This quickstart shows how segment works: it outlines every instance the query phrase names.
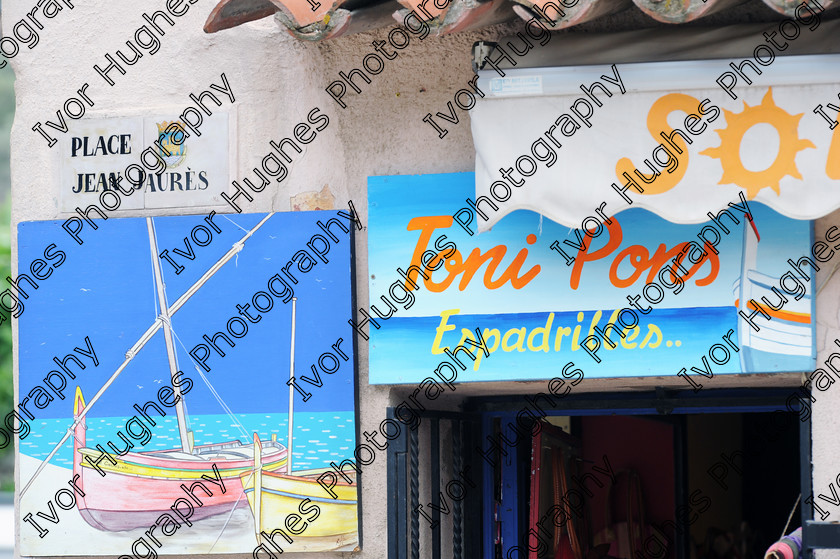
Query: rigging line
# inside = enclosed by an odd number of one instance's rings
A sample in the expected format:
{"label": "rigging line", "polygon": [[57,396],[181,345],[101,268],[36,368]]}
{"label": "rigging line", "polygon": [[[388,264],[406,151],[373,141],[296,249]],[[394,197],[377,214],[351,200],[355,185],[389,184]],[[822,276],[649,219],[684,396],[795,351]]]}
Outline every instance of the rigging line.
{"label": "rigging line", "polygon": [[248,433],[243,424],[239,421],[237,417],[221,398],[221,397],[203,373],[196,366],[196,370],[225,412],[240,431],[244,437],[248,438]]}
{"label": "rigging line", "polygon": [[216,215],[220,215],[229,221],[237,227],[247,232],[247,230],[242,227],[238,224],[229,218],[228,218],[226,214],[218,214]]}
{"label": "rigging line", "polygon": [[[82,444],[82,440],[81,442],[75,435],[75,430],[73,430],[73,432],[71,436],[73,437],[74,441],[80,444]],[[68,427],[68,431],[70,430]]]}
{"label": "rigging line", "polygon": [[[244,494],[244,489],[239,495],[222,527],[220,532],[216,539],[209,549],[208,553],[212,551],[224,532],[230,522],[231,518],[237,507],[239,502]],[[253,469],[250,473],[248,478],[243,483],[243,487],[249,483],[253,477]],[[256,499],[260,497],[255,496]]]}
{"label": "rigging line", "polygon": [[[271,212],[244,236],[219,260],[180,297],[173,304],[167,311],[170,317],[176,313],[220,268],[244,247],[244,242],[257,231],[276,212]],[[122,363],[89,402],[72,424],[73,430],[84,417],[101,396],[124,370],[137,354],[163,325],[161,314],[141,336],[137,341],[126,353],[126,358]],[[20,492],[21,497],[26,493],[61,447],[70,437],[69,430],[56,445],[48,456],[38,467],[32,476]]]}
{"label": "rigging line", "polygon": [[[180,344],[182,348],[186,351],[186,349],[183,344],[178,337],[175,331],[171,315],[169,318],[165,318],[161,314],[160,319],[168,325],[171,333]],[[181,368],[179,362],[177,354],[177,348],[174,348],[173,354],[177,371],[181,373]],[[186,399],[182,397],[183,410],[186,420],[189,421],[189,413],[187,409],[186,403]],[[192,429],[188,429],[188,432],[192,432]]]}
{"label": "rigging line", "polygon": [[[190,354],[190,358],[196,370],[210,390],[212,394],[225,412],[235,424],[242,432],[243,436],[248,437],[248,433],[244,426],[224,401],[200,369],[195,361]],[[189,353],[175,330],[170,329],[174,336],[185,352]]]}
{"label": "rigging line", "polygon": [[239,253],[244,247],[244,242],[257,231],[267,220],[273,216],[275,212],[271,212],[264,218],[252,229],[238,241],[232,245],[232,247],[224,257],[202,276],[199,281],[188,289],[172,306],[178,308],[197,291],[200,286],[198,283],[203,282],[218,271],[219,268],[231,258]]}
{"label": "rigging line", "polygon": [[244,437],[248,438],[248,433],[243,424],[239,421],[237,417],[227,405],[206,377],[200,370],[196,369],[203,380],[231,420],[241,432]]}

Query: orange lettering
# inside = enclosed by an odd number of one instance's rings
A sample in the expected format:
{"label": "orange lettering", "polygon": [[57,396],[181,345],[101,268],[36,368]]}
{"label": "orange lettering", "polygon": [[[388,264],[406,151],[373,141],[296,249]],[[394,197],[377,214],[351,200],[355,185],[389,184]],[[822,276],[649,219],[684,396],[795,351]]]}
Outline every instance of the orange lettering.
{"label": "orange lettering", "polygon": [[[526,285],[540,272],[541,268],[539,265],[536,265],[526,272],[525,275],[517,277],[517,273],[521,270],[521,266],[523,265],[528,253],[527,249],[521,249],[514,260],[501,277],[500,280],[503,284],[506,279],[510,280],[511,286],[515,289],[520,289]],[[529,234],[526,240],[527,244],[534,244],[537,239],[535,234]]]}
{"label": "orange lettering", "polygon": [[[647,126],[650,134],[659,144],[665,141],[657,134],[661,131],[669,136],[673,131],[666,119],[672,112],[680,110],[691,115],[700,103],[697,99],[689,95],[674,93],[659,98],[652,106],[647,116]],[[682,150],[682,154],[673,153],[678,160],[678,166],[672,173],[659,175],[652,183],[643,185],[645,195],[658,194],[668,191],[678,184],[682,179],[687,169],[689,156],[685,142],[679,135],[674,135],[673,143]],[[616,165],[616,176],[623,181],[623,173],[627,172],[632,177],[636,167],[629,158],[622,158]],[[668,149],[673,149],[670,145]]]}
{"label": "orange lettering", "polygon": [[[620,252],[614,260],[609,271],[609,278],[612,284],[618,287],[628,287],[634,283],[648,266],[648,261],[649,253],[646,248],[640,245],[632,245]],[[628,278],[623,279],[618,277],[617,270],[621,262],[626,257],[630,257],[630,263],[635,269],[632,275]]]}
{"label": "orange lettering", "polygon": [[[683,242],[670,249],[664,244],[660,244],[652,256],[646,247],[636,244],[621,250],[615,257],[610,266],[608,276],[612,285],[619,288],[626,288],[636,283],[644,272],[648,272],[645,281],[649,283],[654,282],[663,266],[669,268],[673,277],[686,281],[696,273],[708,261],[711,269],[705,277],[695,280],[695,285],[702,286],[711,284],[718,275],[720,265],[718,257],[711,249],[710,245],[706,243],[704,256],[687,270],[678,270],[693,243]],[[623,233],[617,219],[613,218],[613,224],[606,225],[609,235],[609,239],[605,246],[588,254],[589,245],[578,251],[573,267],[570,280],[570,286],[573,290],[578,288],[584,263],[599,260],[612,254],[621,244]],[[627,277],[620,277],[617,270],[625,260],[632,266],[633,272]]]}
{"label": "orange lettering", "polygon": [[[456,250],[449,259],[445,259],[442,252],[437,253],[433,260],[429,262],[430,267],[427,270],[429,274],[429,280],[424,279],[424,284],[427,289],[432,292],[441,292],[448,288],[456,277],[461,271],[464,265],[462,261],[462,257],[460,252]],[[444,261],[444,269],[448,271],[449,275],[441,282],[434,282],[432,274],[434,273],[431,266],[438,261]]]}
{"label": "orange lettering", "polygon": [[479,248],[474,248],[464,263],[463,270],[464,274],[459,284],[459,290],[464,291],[474,275],[486,260],[490,259],[483,278],[484,286],[490,289],[496,289],[502,287],[509,279],[514,289],[520,289],[529,283],[540,271],[541,267],[537,264],[520,277],[516,277],[528,253],[527,249],[522,249],[508,268],[502,273],[498,279],[494,280],[493,275],[505,256],[507,247],[503,245],[497,245],[482,255]]}
{"label": "orange lettering", "polygon": [[[680,277],[676,270],[673,270],[682,260],[685,256],[681,250],[690,243],[681,243],[668,251],[665,244],[660,244],[649,263],[650,269],[646,280],[646,284],[655,281],[657,274],[666,263],[671,259],[675,259],[675,264],[671,266],[674,277]],[[691,269],[688,274],[683,279],[684,282],[691,274]]]}
{"label": "orange lettering", "polygon": [[474,248],[468,257],[464,264],[463,269],[464,274],[459,284],[459,290],[463,291],[467,286],[475,274],[485,261],[490,260],[484,276],[484,285],[489,289],[495,289],[501,286],[504,282],[498,283],[494,283],[491,278],[496,269],[506,253],[506,247],[502,245],[497,245],[482,255],[480,248]]}
{"label": "orange lettering", "polygon": [[436,257],[429,261],[427,266],[423,266],[421,258],[425,252],[434,230],[438,228],[447,228],[451,226],[453,222],[452,216],[423,216],[412,218],[407,225],[407,231],[422,230],[414,251],[411,261],[405,285],[406,289],[410,289],[409,280],[416,282],[418,271],[410,268],[416,266],[419,268],[427,268],[430,274],[433,266],[441,257],[440,252]]}
{"label": "orange lettering", "polygon": [[585,243],[583,250],[579,250],[574,262],[570,279],[570,288],[577,289],[580,283],[580,277],[584,263],[587,262],[598,260],[612,253],[621,243],[623,237],[621,228],[617,219],[613,218],[611,224],[605,223],[609,239],[605,246],[595,251],[590,254],[588,251],[592,243]]}
{"label": "orange lettering", "polygon": [[[522,249],[499,278],[494,280],[493,276],[504,258],[508,247],[504,245],[497,245],[482,255],[480,248],[473,248],[465,262],[459,251],[450,248],[451,254],[447,259],[444,252],[434,252],[427,249],[435,229],[451,227],[453,220],[452,216],[424,216],[412,218],[408,223],[407,230],[421,232],[413,253],[411,263],[412,267],[425,268],[430,278],[424,280],[424,285],[430,292],[441,292],[447,289],[458,275],[463,273],[458,289],[463,291],[484,263],[489,261],[483,277],[483,284],[489,289],[499,289],[509,280],[513,289],[520,289],[529,283],[542,270],[539,265],[532,266],[522,277],[518,275],[528,253],[527,249]],[[434,268],[439,267],[441,261],[448,276],[438,283],[432,279]],[[408,271],[405,286],[409,289],[409,280],[415,281],[419,273],[416,268]],[[534,244],[537,236],[531,233],[525,241],[529,244]]]}
{"label": "orange lettering", "polygon": [[708,275],[703,278],[695,280],[695,284],[698,286],[703,286],[711,284],[714,281],[718,274],[720,265],[718,256],[712,249],[711,245],[707,242],[703,244],[706,256],[689,269],[689,275],[693,274],[698,269],[707,261],[710,263],[711,269]]}

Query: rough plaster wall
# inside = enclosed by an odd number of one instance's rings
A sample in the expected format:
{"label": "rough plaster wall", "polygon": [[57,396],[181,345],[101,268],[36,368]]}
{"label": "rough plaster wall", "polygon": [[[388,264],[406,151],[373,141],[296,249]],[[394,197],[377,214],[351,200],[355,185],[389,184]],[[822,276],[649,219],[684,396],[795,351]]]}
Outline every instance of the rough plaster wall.
{"label": "rough plaster wall", "polygon": [[[292,129],[315,105],[330,116],[330,124],[290,167],[289,178],[242,205],[244,212],[287,211],[291,195],[329,188],[338,207],[346,207],[350,198],[367,223],[366,179],[377,174],[465,171],[472,168],[473,155],[468,118],[453,129],[443,143],[421,119],[426,112],[442,110],[454,92],[471,77],[468,53],[476,34],[412,42],[359,96],[348,94],[348,109],[342,110],[323,90],[339,73],[359,66],[364,55],[373,51],[371,40],[386,38],[387,28],[321,45],[295,41],[269,18],[208,37],[200,28],[213,6],[210,2],[195,3],[163,39],[159,53],[144,56],[122,76],[111,73],[117,84],[110,88],[92,69],[93,64],[105,65],[104,55],[122,47],[142,22],[142,12],[163,8],[163,1],[138,4],[110,3],[99,0],[62,11],[41,33],[41,41],[33,51],[20,54],[14,61],[18,110],[12,134],[13,234],[19,221],[58,219],[58,160],[43,138],[30,130],[37,120],[54,119],[56,109],[86,81],[91,84],[88,93],[96,104],[85,116],[111,116],[124,110],[156,112],[171,110],[174,118],[189,103],[188,93],[199,93],[225,73],[236,97],[238,167],[232,175],[244,177],[268,150],[268,141],[292,135]],[[362,558],[386,556],[385,455],[380,452],[376,462],[365,469],[362,492]],[[389,402],[389,388],[367,386],[368,353],[363,343],[359,351],[359,432],[377,429]],[[367,240],[365,230],[356,234],[357,305],[367,306]],[[3,33],[32,7],[30,2],[10,1],[4,4]],[[155,212],[161,214],[201,213],[201,208]],[[313,559],[346,554],[305,554]],[[129,211],[119,216],[147,215],[147,211]]]}
{"label": "rough plaster wall", "polygon": [[[94,0],[62,12],[41,31],[41,41],[33,52],[26,49],[14,60],[18,109],[12,135],[13,236],[19,221],[59,219],[56,182],[59,176],[57,160],[42,138],[30,130],[35,121],[48,119],[85,80],[92,84],[89,93],[97,105],[88,115],[111,115],[125,109],[155,112],[166,108],[180,113],[191,92],[198,93],[225,73],[236,96],[238,166],[233,175],[243,177],[267,151],[267,142],[291,135],[293,127],[316,105],[330,116],[330,124],[291,167],[289,179],[255,196],[255,202],[242,207],[244,211],[289,210],[289,197],[301,192],[319,191],[327,184],[339,208],[351,199],[367,225],[366,178],[372,175],[471,171],[474,157],[468,116],[460,110],[461,124],[448,126],[449,135],[442,141],[421,118],[428,112],[444,111],[447,100],[472,77],[468,52],[473,41],[506,35],[519,29],[517,24],[502,25],[476,32],[412,42],[368,84],[361,84],[363,94],[347,93],[344,111],[323,90],[340,72],[359,67],[365,54],[374,51],[370,41],[386,39],[388,28],[318,44],[295,41],[269,19],[207,36],[200,29],[214,4],[201,0],[168,32],[158,53],[145,56],[110,88],[92,71],[92,64],[104,62],[104,54],[123,46],[140,24],[143,11],[163,8],[163,2],[119,3]],[[363,550],[357,557],[380,558],[386,556],[385,461],[381,452],[375,463],[365,469],[362,492]],[[840,404],[840,388],[821,397],[815,407],[815,487],[824,489],[840,465],[840,445],[834,444],[837,420],[830,412]],[[359,347],[360,431],[375,429],[384,416],[386,406],[400,402],[403,390],[367,386],[368,352],[365,343]],[[820,296],[820,359],[827,357],[827,344],[840,334],[837,319],[840,282],[836,277]],[[356,234],[357,306],[368,306],[366,230]],[[535,391],[543,388],[540,382],[464,388],[453,400],[440,400],[442,406],[455,406],[465,394]],[[585,28],[606,30],[658,25],[631,10]],[[8,0],[4,3],[3,32],[9,35],[12,24],[33,7],[30,1]],[[757,2],[740,19],[776,19]],[[646,388],[663,383],[660,378],[621,385],[630,388]],[[163,214],[200,213],[202,208],[158,212]],[[583,383],[581,390],[604,390],[604,384]],[[331,554],[306,554],[312,559],[348,554]],[[147,215],[144,211],[120,212],[124,216]],[[789,385],[796,380],[788,375],[778,380]],[[830,223],[840,223],[840,215],[833,215]],[[828,220],[819,222],[823,231]]]}
{"label": "rough plaster wall", "polygon": [[[835,522],[840,521],[840,507],[833,506],[816,497],[821,494],[833,499],[829,484],[833,483],[836,490],[840,485],[840,444],[838,444],[838,431],[840,431],[840,390],[836,384],[823,394],[814,390],[813,395],[817,400],[813,405],[813,414],[811,420],[812,433],[813,493],[815,499],[830,515],[826,521]],[[840,278],[840,274],[835,274],[827,281],[829,275],[838,270],[838,262],[831,262],[831,267],[822,267],[817,276],[818,280],[817,285],[825,285],[817,300],[817,367],[826,369],[825,362],[831,353],[840,353],[840,348],[833,341],[840,338]],[[818,221],[815,227],[815,239],[823,239],[825,230],[834,225],[840,225],[840,211],[834,213]],[[840,550],[824,550],[817,553],[819,559],[840,559]],[[820,515],[815,513],[814,520],[820,520]]]}

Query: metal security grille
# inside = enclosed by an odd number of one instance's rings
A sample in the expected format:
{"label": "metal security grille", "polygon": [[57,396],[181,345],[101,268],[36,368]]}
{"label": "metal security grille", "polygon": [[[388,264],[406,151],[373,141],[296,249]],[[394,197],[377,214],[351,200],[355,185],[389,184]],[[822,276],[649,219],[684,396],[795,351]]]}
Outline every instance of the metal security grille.
{"label": "metal security grille", "polygon": [[388,489],[388,559],[460,559],[481,557],[481,470],[475,450],[480,430],[480,423],[470,414],[431,411],[411,412],[400,406],[386,410],[388,419],[403,420],[405,426],[398,437],[390,442],[388,449],[387,479]]}

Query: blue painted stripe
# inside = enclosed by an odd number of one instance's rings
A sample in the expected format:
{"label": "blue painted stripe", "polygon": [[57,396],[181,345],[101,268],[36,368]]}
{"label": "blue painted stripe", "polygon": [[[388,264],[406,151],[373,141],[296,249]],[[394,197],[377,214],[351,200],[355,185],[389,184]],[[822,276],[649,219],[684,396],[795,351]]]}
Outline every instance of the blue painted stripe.
{"label": "blue painted stripe", "polygon": [[[305,496],[313,502],[319,502],[337,504],[356,504],[357,500],[344,500],[313,497]],[[297,494],[288,493],[274,490],[263,487],[262,492],[293,498],[299,499],[304,496]],[[243,491],[247,494],[253,492],[254,488],[250,488]]]}

